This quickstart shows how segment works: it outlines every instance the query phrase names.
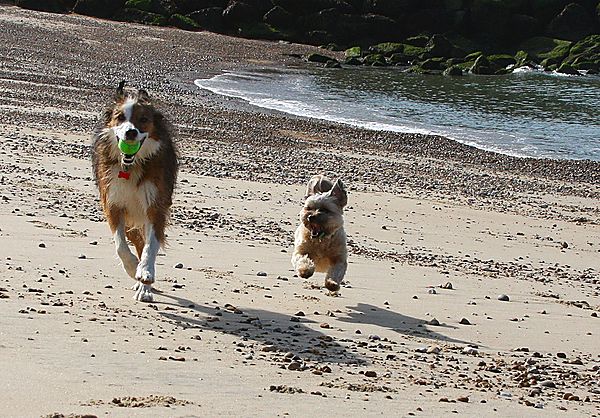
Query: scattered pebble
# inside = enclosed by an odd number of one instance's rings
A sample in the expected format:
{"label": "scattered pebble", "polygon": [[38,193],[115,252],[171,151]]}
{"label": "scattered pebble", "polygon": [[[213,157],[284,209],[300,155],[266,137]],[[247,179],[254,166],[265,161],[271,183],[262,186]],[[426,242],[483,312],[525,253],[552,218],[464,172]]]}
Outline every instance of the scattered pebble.
{"label": "scattered pebble", "polygon": [[502,294],[497,297],[497,299],[500,301],[504,301],[508,302],[509,300],[509,296],[505,294]]}

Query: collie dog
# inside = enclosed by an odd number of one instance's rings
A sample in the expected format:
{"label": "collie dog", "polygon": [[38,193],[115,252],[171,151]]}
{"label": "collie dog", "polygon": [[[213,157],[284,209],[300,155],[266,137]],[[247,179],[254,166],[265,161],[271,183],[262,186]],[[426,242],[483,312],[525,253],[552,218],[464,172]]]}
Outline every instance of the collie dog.
{"label": "collie dog", "polygon": [[[169,221],[172,198],[178,171],[178,158],[176,148],[171,138],[170,125],[163,115],[154,107],[146,90],[131,91],[123,89],[125,82],[120,82],[114,99],[104,111],[99,127],[94,133],[92,159],[94,176],[99,192],[101,205],[114,238],[117,253],[125,270],[135,281],[135,300],[149,302],[153,300],[152,285],[155,280],[155,260],[160,247],[165,244],[165,229]],[[130,249],[127,239],[135,246],[137,258]]]}

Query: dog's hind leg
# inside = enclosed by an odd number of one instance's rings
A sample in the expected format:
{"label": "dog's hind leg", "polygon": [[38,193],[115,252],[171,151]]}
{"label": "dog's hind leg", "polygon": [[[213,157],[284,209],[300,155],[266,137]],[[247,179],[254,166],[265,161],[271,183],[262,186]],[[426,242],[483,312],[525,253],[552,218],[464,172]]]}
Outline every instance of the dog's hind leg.
{"label": "dog's hind leg", "polygon": [[292,264],[297,274],[302,278],[309,278],[314,274],[315,270],[315,265],[313,261],[309,258],[308,254],[294,253],[292,260]]}
{"label": "dog's hind leg", "polygon": [[332,292],[336,292],[340,290],[340,285],[345,275],[347,268],[347,261],[339,261],[330,267],[326,274],[325,283],[325,287]]}
{"label": "dog's hind leg", "polygon": [[148,302],[153,302],[152,285],[155,280],[155,267],[156,257],[160,247],[160,243],[153,224],[149,222],[145,226],[145,242],[137,269],[135,275],[135,277],[140,283],[136,291],[135,299],[139,301]]}

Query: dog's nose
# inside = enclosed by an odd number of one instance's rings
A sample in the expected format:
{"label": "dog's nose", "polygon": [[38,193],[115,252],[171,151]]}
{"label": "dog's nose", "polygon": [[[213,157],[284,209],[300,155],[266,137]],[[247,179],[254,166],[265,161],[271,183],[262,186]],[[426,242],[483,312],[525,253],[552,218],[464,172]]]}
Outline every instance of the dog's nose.
{"label": "dog's nose", "polygon": [[136,129],[130,129],[126,131],[125,135],[125,139],[131,141],[135,140],[136,139],[138,134],[138,130]]}

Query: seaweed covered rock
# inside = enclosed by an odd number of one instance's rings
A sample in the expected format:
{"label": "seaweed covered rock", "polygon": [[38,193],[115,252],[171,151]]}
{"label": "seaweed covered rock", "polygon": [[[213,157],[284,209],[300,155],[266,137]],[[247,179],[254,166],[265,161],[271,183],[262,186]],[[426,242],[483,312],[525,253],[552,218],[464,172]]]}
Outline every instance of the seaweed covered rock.
{"label": "seaweed covered rock", "polygon": [[184,15],[188,15],[194,12],[204,9],[215,7],[219,7],[223,9],[227,6],[228,0],[172,0],[176,8],[177,12]]}
{"label": "seaweed covered rock", "polygon": [[460,67],[456,66],[451,66],[445,69],[442,74],[445,76],[461,76],[463,75],[463,71]]}
{"label": "seaweed covered rock", "polygon": [[164,16],[170,16],[174,11],[174,5],[170,2],[166,0],[127,0],[125,3],[125,7],[129,9],[135,9]]}
{"label": "seaweed covered rock", "polygon": [[119,21],[138,23],[149,25],[158,26],[166,26],[168,23],[168,18],[162,15],[133,8],[123,8],[116,13],[113,18]]}
{"label": "seaweed covered rock", "polygon": [[569,64],[563,63],[556,71],[559,73],[570,75],[579,75],[579,72],[575,69]]}
{"label": "seaweed covered rock", "polygon": [[180,29],[191,31],[198,30],[200,29],[200,26],[192,19],[190,17],[179,14],[173,14],[169,19],[169,25],[176,27]]}
{"label": "seaweed covered rock", "polygon": [[560,64],[568,55],[571,48],[572,42],[568,41],[544,37],[534,37],[521,44],[519,48],[529,54],[536,62],[540,62],[545,68],[550,68],[550,66]]}
{"label": "seaweed covered rock", "polygon": [[494,69],[492,68],[490,63],[484,55],[480,55],[475,61],[471,67],[469,71],[473,74],[482,75],[490,75],[494,73]]}

